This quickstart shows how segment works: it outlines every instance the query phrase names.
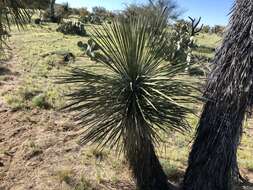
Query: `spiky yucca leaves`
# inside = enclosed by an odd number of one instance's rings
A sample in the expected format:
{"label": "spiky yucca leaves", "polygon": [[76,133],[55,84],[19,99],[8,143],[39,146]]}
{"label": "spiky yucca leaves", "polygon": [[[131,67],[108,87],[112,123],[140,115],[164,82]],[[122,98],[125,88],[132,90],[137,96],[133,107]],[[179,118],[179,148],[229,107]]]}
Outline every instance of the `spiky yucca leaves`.
{"label": "spiky yucca leaves", "polygon": [[23,27],[25,23],[27,23],[29,20],[30,16],[28,12],[24,9],[25,7],[21,0],[1,0],[0,5],[0,50],[2,50],[4,44],[5,45],[6,45],[5,41],[8,37],[9,36],[10,26],[13,24],[17,26],[18,27]]}
{"label": "spiky yucca leaves", "polygon": [[[62,78],[63,83],[74,83],[78,87],[74,92],[69,95],[71,102],[66,108],[71,111],[79,111],[78,120],[87,128],[81,140],[81,144],[94,143],[98,143],[100,147],[108,146],[124,152],[137,183],[138,188],[142,190],[166,190],[174,188],[167,181],[167,177],[163,171],[155,152],[155,146],[161,142],[160,133],[166,133],[171,130],[184,131],[189,127],[185,118],[192,110],[183,105],[192,100],[191,96],[192,88],[186,81],[180,80],[178,75],[184,73],[185,64],[174,66],[164,63],[162,49],[167,44],[165,36],[166,30],[163,26],[164,21],[161,14],[156,20],[155,24],[157,27],[151,30],[149,21],[143,17],[126,19],[121,18],[109,25],[103,25],[102,29],[94,29],[92,38],[99,46],[102,51],[98,60],[104,69],[103,74],[88,71],[83,68],[73,68],[69,75]],[[153,46],[159,42],[160,46]]]}
{"label": "spiky yucca leaves", "polygon": [[253,36],[252,30],[253,26],[253,0],[237,0],[234,8],[229,27],[221,47],[217,53],[214,60],[215,65],[209,77],[205,93],[206,101],[199,123],[195,141],[192,148],[189,159],[189,164],[184,181],[184,190],[231,190],[235,169],[237,169],[236,156],[242,130],[242,126],[246,112],[252,109],[253,75],[253,67],[252,63],[253,57],[253,46],[252,42]]}

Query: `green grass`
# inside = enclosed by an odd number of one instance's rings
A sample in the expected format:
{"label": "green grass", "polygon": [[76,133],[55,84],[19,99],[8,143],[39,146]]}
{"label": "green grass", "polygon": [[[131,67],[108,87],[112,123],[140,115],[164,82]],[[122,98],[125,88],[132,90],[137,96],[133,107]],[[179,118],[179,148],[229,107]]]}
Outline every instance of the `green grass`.
{"label": "green grass", "polygon": [[203,56],[208,58],[212,58],[213,57],[215,52],[214,49],[218,47],[221,42],[222,38],[219,36],[215,34],[211,34],[201,33],[196,37],[196,42],[198,46],[197,50],[196,50],[193,52],[194,54]]}
{"label": "green grass", "polygon": [[213,48],[217,48],[217,47],[221,42],[222,38],[216,34],[212,34],[200,33],[197,37],[197,44],[201,46],[204,46]]}
{"label": "green grass", "polygon": [[[55,84],[55,77],[65,72],[68,64],[63,63],[63,56],[55,53],[56,52],[71,52],[77,57],[83,56],[83,52],[77,47],[77,42],[81,40],[83,41],[87,41],[88,37],[69,36],[65,36],[61,33],[55,32],[56,24],[50,24],[48,25],[44,25],[40,27],[29,26],[26,31],[16,32],[14,33],[10,43],[15,47],[15,54],[21,59],[19,64],[17,64],[17,70],[21,71],[22,84],[16,88],[16,90],[6,95],[6,100],[16,107],[22,107],[21,104],[25,105],[25,107],[46,107],[40,104],[46,103],[57,109],[63,106],[65,102],[63,95],[67,90],[66,86],[62,87],[61,85]],[[77,64],[86,65],[92,64],[88,58],[77,58]],[[25,94],[29,94],[33,97],[27,99]],[[19,97],[15,100],[10,96]],[[41,95],[36,98],[32,96],[36,96]]]}

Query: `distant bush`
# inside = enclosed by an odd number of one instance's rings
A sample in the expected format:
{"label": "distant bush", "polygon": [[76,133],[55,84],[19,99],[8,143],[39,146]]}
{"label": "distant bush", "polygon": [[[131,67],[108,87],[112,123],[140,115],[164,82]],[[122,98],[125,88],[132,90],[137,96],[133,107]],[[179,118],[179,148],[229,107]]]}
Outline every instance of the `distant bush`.
{"label": "distant bush", "polygon": [[86,30],[85,29],[83,24],[79,22],[65,22],[67,23],[63,23],[57,28],[57,32],[60,32],[66,35],[75,35],[86,36],[87,34]]}
{"label": "distant bush", "polygon": [[209,25],[205,25],[204,27],[203,25],[202,32],[205,33],[211,33],[211,27]]}
{"label": "distant bush", "polygon": [[223,34],[225,31],[225,27],[220,25],[216,25],[211,29],[212,31],[212,33],[214,33],[218,35],[223,35]]}
{"label": "distant bush", "polygon": [[92,24],[101,25],[104,21],[104,19],[96,15],[92,14],[89,15],[80,17],[79,21],[86,24],[88,23]]}
{"label": "distant bush", "polygon": [[89,23],[90,21],[90,17],[86,15],[87,16],[81,16],[79,20],[81,22],[85,24]]}
{"label": "distant bush", "polygon": [[63,19],[62,15],[57,15],[51,16],[50,9],[47,9],[42,16],[42,20],[45,22],[51,22],[60,24],[61,23]]}
{"label": "distant bush", "polygon": [[90,13],[87,8],[79,8],[81,9],[77,9],[74,13],[74,11],[71,13],[75,14],[76,13],[78,15],[80,15],[80,17],[88,16]]}
{"label": "distant bush", "polygon": [[115,18],[116,14],[112,12],[107,10],[103,7],[93,7],[92,12],[93,13],[88,12],[87,9],[80,9],[80,13],[79,14],[80,18],[79,21],[83,23],[87,23],[99,25],[105,22],[111,22],[112,19]]}
{"label": "distant bush", "polygon": [[45,11],[43,15],[43,19],[42,20],[46,22],[51,22],[60,24],[63,20],[65,18],[66,20],[71,13],[71,9],[68,4],[69,3],[65,3],[61,5],[52,5],[47,9]]}

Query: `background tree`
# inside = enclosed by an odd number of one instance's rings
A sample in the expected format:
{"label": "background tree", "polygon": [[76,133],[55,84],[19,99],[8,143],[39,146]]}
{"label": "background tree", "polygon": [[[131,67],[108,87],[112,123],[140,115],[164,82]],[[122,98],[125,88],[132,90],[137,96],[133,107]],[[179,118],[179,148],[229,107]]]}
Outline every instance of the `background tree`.
{"label": "background tree", "polygon": [[55,0],[50,0],[49,8],[50,14],[49,16],[52,22],[55,18]]}
{"label": "background tree", "polygon": [[204,106],[198,126],[195,140],[189,158],[189,164],[184,181],[184,190],[232,190],[233,172],[236,166],[236,156],[242,130],[242,127],[246,112],[252,108],[253,76],[253,69],[252,65],[253,55],[252,39],[253,13],[253,2],[250,0],[237,0],[233,10],[228,30],[224,39],[221,47],[215,56],[214,63],[214,67],[209,77],[204,96],[207,101]]}
{"label": "background tree", "polygon": [[131,4],[126,7],[126,8],[123,12],[124,15],[129,16],[135,16],[140,14],[150,18],[151,20],[158,9],[160,12],[165,11],[164,13],[164,17],[166,17],[167,21],[168,22],[177,18],[180,14],[180,12],[177,5],[174,1],[170,0],[149,0],[147,4],[138,5],[134,4]]}
{"label": "background tree", "polygon": [[62,22],[65,17],[66,20],[71,13],[71,8],[70,8],[68,3],[64,3],[60,5],[55,8],[55,12],[54,15],[55,13],[54,17],[57,18],[58,18],[58,22]]}
{"label": "background tree", "polygon": [[210,33],[211,31],[211,27],[208,25],[204,25],[202,31],[205,33]]}
{"label": "background tree", "polygon": [[[163,24],[167,22],[162,12],[152,20],[152,26],[157,26],[150,29],[150,20],[142,15],[138,17],[123,18],[121,17],[110,25],[103,25],[101,30],[95,29],[92,34],[92,38],[99,47],[101,51],[100,57],[97,57],[105,73],[101,74],[78,68],[71,70],[70,74],[62,79],[64,83],[72,83],[79,88],[69,95],[71,103],[65,108],[71,111],[78,111],[80,123],[88,127],[81,140],[82,145],[89,142],[98,143],[100,147],[109,146],[123,152],[129,163],[131,169],[136,180],[137,185],[140,190],[169,190],[174,189],[173,185],[169,183],[156,154],[155,146],[161,142],[161,134],[167,133],[172,130],[179,131],[187,130],[189,126],[185,118],[192,111],[184,103],[194,101],[191,96],[192,88],[185,80],[175,77],[185,72],[185,63],[175,66],[165,62],[162,52],[162,48],[166,45],[167,41],[166,35],[167,31]],[[155,46],[158,42],[161,46]]]}
{"label": "background tree", "polygon": [[71,14],[74,15],[80,15],[79,12],[79,8],[71,8]]}
{"label": "background tree", "polygon": [[68,3],[59,4],[55,4],[55,0],[50,0],[50,3],[48,9],[44,12],[43,16],[43,20],[49,22],[57,23],[60,24],[63,20],[64,18],[68,18],[70,14],[74,11],[76,11],[76,9],[72,9],[69,5]]}
{"label": "background tree", "polygon": [[22,2],[25,6],[26,8],[33,9],[39,9],[44,10],[48,8],[50,3],[50,0],[22,0]]}
{"label": "background tree", "polygon": [[79,12],[80,17],[84,17],[89,15],[90,13],[87,8],[81,8],[80,7]]}
{"label": "background tree", "polygon": [[180,16],[181,12],[181,10],[180,12],[178,6],[174,0],[149,0],[150,5],[151,5],[161,10],[162,12],[166,6],[166,10],[167,18],[170,19],[176,19]]}
{"label": "background tree", "polygon": [[92,8],[92,12],[96,15],[102,17],[106,16],[107,12],[106,8],[97,6],[96,6]]}

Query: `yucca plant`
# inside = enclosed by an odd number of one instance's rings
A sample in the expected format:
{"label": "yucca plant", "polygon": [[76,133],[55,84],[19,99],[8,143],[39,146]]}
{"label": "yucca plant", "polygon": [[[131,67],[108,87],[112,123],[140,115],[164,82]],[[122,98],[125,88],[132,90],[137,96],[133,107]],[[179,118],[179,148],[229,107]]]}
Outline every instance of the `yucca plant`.
{"label": "yucca plant", "polygon": [[[157,26],[150,30],[150,21],[144,17],[140,17],[120,18],[114,21],[109,25],[103,25],[101,29],[93,28],[92,37],[102,51],[98,59],[104,72],[102,73],[89,71],[87,68],[72,68],[68,75],[60,77],[60,81],[64,83],[70,83],[76,87],[73,93],[69,94],[70,104],[65,109],[79,112],[77,118],[83,126],[88,128],[81,139],[81,144],[94,143],[98,144],[98,148],[109,147],[123,153],[128,161],[131,169],[136,180],[137,185],[140,190],[164,190],[173,189],[173,186],[169,183],[156,154],[155,146],[159,145],[162,141],[161,134],[167,134],[170,130],[183,131],[190,129],[185,117],[193,111],[184,104],[194,101],[192,94],[192,87],[178,75],[183,74],[186,64],[174,65],[164,62],[163,49],[167,42],[166,33],[162,12],[153,21],[152,26]],[[154,46],[158,41],[160,46]]]}
{"label": "yucca plant", "polygon": [[9,33],[11,26],[11,25],[15,25],[20,28],[23,28],[25,23],[26,24],[29,20],[30,16],[28,12],[25,8],[25,6],[22,2],[21,0],[1,0],[0,5],[0,48],[2,52],[3,46],[4,45],[6,45],[5,40],[9,37]]}

